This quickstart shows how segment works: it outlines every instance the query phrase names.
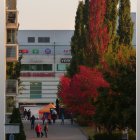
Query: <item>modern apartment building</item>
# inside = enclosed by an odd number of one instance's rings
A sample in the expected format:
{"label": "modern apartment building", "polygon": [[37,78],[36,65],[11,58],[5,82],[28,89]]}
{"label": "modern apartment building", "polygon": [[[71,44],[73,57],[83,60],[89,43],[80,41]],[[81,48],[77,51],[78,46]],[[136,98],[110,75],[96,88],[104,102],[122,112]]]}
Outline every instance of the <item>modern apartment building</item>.
{"label": "modern apartment building", "polygon": [[17,81],[12,79],[7,79],[6,72],[6,63],[9,62],[13,62],[18,60],[18,51],[17,36],[18,24],[18,20],[17,15],[18,17],[18,12],[16,6],[16,0],[3,0],[1,1],[0,2],[0,34],[1,32],[0,41],[0,54],[1,52],[0,59],[1,60],[0,67],[0,90],[0,113],[0,138],[1,140],[5,140],[5,126],[6,120],[5,113],[6,115],[6,116],[11,113],[11,110],[8,109],[6,105],[7,100],[13,99],[14,100],[17,93]]}
{"label": "modern apartment building", "polygon": [[24,55],[21,61],[21,71],[20,78],[21,82],[20,87],[24,89],[19,91],[22,93],[18,95],[17,98],[19,105],[35,105],[50,103],[55,103],[57,96],[57,87],[59,83],[60,77],[66,72],[66,68],[69,64],[71,59],[71,49],[70,44],[71,38],[74,32],[73,30],[19,30],[18,35],[19,49],[19,53]]}

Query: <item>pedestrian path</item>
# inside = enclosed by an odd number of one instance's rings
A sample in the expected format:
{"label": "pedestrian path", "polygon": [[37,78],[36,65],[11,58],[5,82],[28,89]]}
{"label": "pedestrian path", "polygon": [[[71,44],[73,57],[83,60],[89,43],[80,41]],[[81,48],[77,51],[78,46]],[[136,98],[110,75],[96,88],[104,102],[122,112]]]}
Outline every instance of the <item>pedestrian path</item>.
{"label": "pedestrian path", "polygon": [[[48,138],[44,137],[40,138],[37,138],[36,135],[35,130],[31,130],[30,121],[28,120],[23,120],[23,123],[26,136],[26,140],[87,140],[86,136],[84,135],[76,124],[72,125],[70,124],[70,120],[65,120],[65,124],[63,125],[61,124],[61,120],[56,120],[56,123],[54,124],[49,125]],[[42,125],[42,121],[40,120],[36,120],[36,124],[39,123]]]}

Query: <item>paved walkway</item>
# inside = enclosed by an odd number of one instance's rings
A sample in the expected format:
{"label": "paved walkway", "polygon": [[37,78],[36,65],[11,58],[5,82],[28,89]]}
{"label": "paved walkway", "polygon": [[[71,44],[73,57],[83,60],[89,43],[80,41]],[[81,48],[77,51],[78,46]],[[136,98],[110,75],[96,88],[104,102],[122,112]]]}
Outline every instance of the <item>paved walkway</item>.
{"label": "paved walkway", "polygon": [[[76,124],[72,125],[71,125],[69,120],[65,120],[65,124],[63,125],[61,125],[61,121],[60,120],[56,120],[56,123],[51,125],[49,125],[48,138],[44,137],[40,138],[36,138],[36,134],[34,130],[31,130],[30,125],[30,121],[26,120],[23,120],[24,127],[26,136],[26,140],[87,140],[86,136],[84,135]],[[37,119],[36,124],[38,123],[42,124],[42,121],[38,120]]]}

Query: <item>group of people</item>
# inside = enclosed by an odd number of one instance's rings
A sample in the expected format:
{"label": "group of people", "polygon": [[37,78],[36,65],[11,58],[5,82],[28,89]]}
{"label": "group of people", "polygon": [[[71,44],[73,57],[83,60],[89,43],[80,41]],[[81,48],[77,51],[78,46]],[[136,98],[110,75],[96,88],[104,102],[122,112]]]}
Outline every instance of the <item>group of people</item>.
{"label": "group of people", "polygon": [[25,121],[26,120],[30,120],[31,114],[30,108],[27,112],[26,108],[23,113]]}
{"label": "group of people", "polygon": [[[43,131],[41,125],[38,123],[35,128],[36,133],[37,137],[43,137],[44,134],[46,138],[48,135],[48,123],[45,124],[43,128]],[[44,133],[43,134],[43,132],[44,132]]]}
{"label": "group of people", "polygon": [[[45,135],[46,138],[48,135],[48,124],[51,124],[53,120],[53,124],[54,124],[58,116],[61,116],[59,117],[61,120],[61,124],[64,125],[65,114],[63,108],[59,113],[59,114],[56,113],[58,112],[54,109],[51,110],[50,113],[45,114],[45,113],[43,114],[42,119],[42,124],[44,125],[42,125],[38,123],[35,127],[35,121],[36,119],[34,115],[31,116],[31,112],[29,108],[28,112],[25,108],[24,113],[24,118],[30,120],[31,124],[31,129],[34,130],[35,130],[37,137],[43,137]],[[71,124],[73,124],[73,115],[72,113],[70,114]]]}
{"label": "group of people", "polygon": [[[32,117],[30,119],[31,125],[31,129],[35,130],[33,129],[35,129],[37,137],[43,137],[44,134],[47,138],[48,127],[48,123],[46,122],[45,124],[45,119],[43,119],[43,124],[44,126],[42,130],[42,126],[38,123],[35,127],[35,117],[33,114]],[[44,118],[45,118],[45,117],[44,116]],[[43,132],[44,132],[44,133],[43,134]]]}

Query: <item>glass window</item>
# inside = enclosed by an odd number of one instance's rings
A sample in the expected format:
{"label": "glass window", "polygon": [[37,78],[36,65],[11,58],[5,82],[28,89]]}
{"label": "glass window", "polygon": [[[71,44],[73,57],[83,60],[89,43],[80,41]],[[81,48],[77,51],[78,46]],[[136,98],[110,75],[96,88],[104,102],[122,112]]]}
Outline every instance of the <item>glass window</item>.
{"label": "glass window", "polygon": [[36,64],[36,71],[43,71],[43,68],[42,64],[38,64],[37,66]]}
{"label": "glass window", "polygon": [[57,71],[66,71],[66,69],[68,65],[69,64],[57,64]]}
{"label": "glass window", "polygon": [[35,37],[28,37],[28,43],[34,43],[35,41]]}
{"label": "glass window", "polygon": [[52,71],[52,64],[43,64],[43,71]]}
{"label": "glass window", "polygon": [[29,65],[29,70],[32,71],[36,71],[36,64],[33,64]]}
{"label": "glass window", "polygon": [[38,42],[41,43],[49,43],[50,41],[50,37],[38,37]]}
{"label": "glass window", "polygon": [[6,52],[7,59],[9,57],[16,57],[16,49],[13,45],[13,47],[11,46],[9,47],[7,47]]}
{"label": "glass window", "polygon": [[27,64],[22,64],[21,67],[21,71],[29,71],[29,65]]}
{"label": "glass window", "polygon": [[21,67],[21,71],[52,71],[52,64],[22,64]]}
{"label": "glass window", "polygon": [[40,82],[30,82],[30,98],[41,98],[42,92],[42,83]]}

